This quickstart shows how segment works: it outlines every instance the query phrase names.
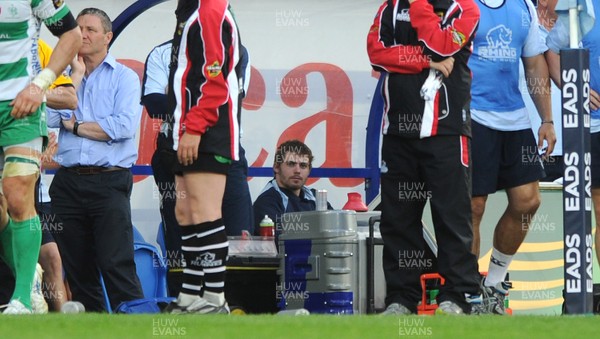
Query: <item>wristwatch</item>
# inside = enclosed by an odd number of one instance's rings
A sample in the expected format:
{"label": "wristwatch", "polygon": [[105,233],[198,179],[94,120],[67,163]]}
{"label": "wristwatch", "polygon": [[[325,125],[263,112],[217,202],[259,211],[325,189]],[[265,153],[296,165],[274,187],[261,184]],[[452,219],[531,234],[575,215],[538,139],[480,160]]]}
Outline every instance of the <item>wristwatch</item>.
{"label": "wristwatch", "polygon": [[83,122],[75,121],[73,129],[73,134],[77,136],[79,136],[78,131],[79,126],[82,124],[83,124]]}

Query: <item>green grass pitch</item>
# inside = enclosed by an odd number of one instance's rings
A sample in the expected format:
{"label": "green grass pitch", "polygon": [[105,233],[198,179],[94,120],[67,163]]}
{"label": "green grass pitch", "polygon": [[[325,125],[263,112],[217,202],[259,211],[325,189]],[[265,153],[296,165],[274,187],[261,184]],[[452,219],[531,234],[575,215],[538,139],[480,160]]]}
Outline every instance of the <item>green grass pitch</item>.
{"label": "green grass pitch", "polygon": [[218,315],[207,316],[201,315],[174,316],[159,314],[155,315],[57,314],[17,316],[0,316],[0,338],[191,338],[205,338],[209,339],[230,338],[250,339],[255,338],[322,338],[326,339],[379,338],[540,338],[593,338],[598,336],[600,319],[596,316],[428,316],[389,317],[360,315],[347,315],[343,316],[321,315],[299,316],[265,315],[228,316]]}

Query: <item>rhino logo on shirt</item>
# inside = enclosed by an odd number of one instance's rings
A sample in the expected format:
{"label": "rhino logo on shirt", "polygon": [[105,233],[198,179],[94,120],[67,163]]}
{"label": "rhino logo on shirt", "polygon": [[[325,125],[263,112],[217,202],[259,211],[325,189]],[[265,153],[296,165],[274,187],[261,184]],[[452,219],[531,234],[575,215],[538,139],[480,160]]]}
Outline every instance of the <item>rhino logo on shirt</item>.
{"label": "rhino logo on shirt", "polygon": [[512,39],[512,31],[504,25],[498,25],[488,31],[485,37],[487,44],[483,43],[478,43],[477,52],[479,58],[491,60],[497,62],[508,62],[513,63],[518,60],[516,48],[511,47]]}
{"label": "rhino logo on shirt", "polygon": [[499,25],[489,30],[486,36],[486,39],[488,43],[488,47],[493,48],[507,48],[512,40],[512,31],[503,25]]}

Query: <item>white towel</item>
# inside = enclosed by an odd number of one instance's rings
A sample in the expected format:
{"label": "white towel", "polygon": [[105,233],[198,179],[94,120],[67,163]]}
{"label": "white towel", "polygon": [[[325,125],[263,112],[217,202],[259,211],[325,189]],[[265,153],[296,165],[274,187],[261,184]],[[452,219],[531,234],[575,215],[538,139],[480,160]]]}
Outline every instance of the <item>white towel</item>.
{"label": "white towel", "polygon": [[437,92],[442,84],[443,78],[443,74],[439,71],[434,69],[430,69],[430,72],[428,77],[424,83],[421,89],[420,94],[422,98],[426,101],[430,101],[434,99]]}

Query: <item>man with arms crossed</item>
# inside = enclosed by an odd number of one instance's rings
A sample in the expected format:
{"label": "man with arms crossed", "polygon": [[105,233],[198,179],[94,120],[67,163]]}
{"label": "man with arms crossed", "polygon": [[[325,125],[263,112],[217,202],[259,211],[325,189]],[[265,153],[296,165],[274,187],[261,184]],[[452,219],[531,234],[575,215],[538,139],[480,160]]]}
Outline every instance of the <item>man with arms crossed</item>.
{"label": "man with arms crossed", "polygon": [[49,190],[52,209],[64,229],[54,235],[60,251],[73,299],[81,302],[87,311],[102,312],[106,310],[100,278],[102,274],[112,310],[122,302],[138,299],[143,296],[134,261],[133,236],[130,201],[133,183],[130,168],[137,159],[136,133],[139,127],[142,109],[136,99],[140,94],[139,78],[134,71],[119,63],[107,50],[113,36],[111,20],[104,11],[96,8],[86,8],[77,15],[77,22],[83,34],[83,44],[79,50],[77,64],[83,71],[81,82],[77,89],[78,105],[74,111],[63,111],[49,110],[49,127],[60,127],[57,158],[61,168],[57,171]]}
{"label": "man with arms crossed", "polygon": [[469,110],[471,75],[467,62],[471,54],[470,48],[479,20],[479,10],[472,0],[447,1],[397,0],[385,2],[381,7],[369,32],[367,43],[369,56],[374,70],[389,72],[383,84],[382,93],[386,102],[383,132],[381,179],[382,212],[380,228],[384,247],[382,260],[387,290],[385,315],[405,315],[417,312],[417,305],[421,298],[420,275],[432,267],[403,265],[403,257],[421,256],[426,250],[421,220],[426,201],[430,201],[438,247],[437,266],[447,283],[440,288],[438,313],[449,314],[471,314],[471,308],[466,295],[479,295],[479,274],[476,258],[471,252],[472,233],[470,207],[470,123]]}

